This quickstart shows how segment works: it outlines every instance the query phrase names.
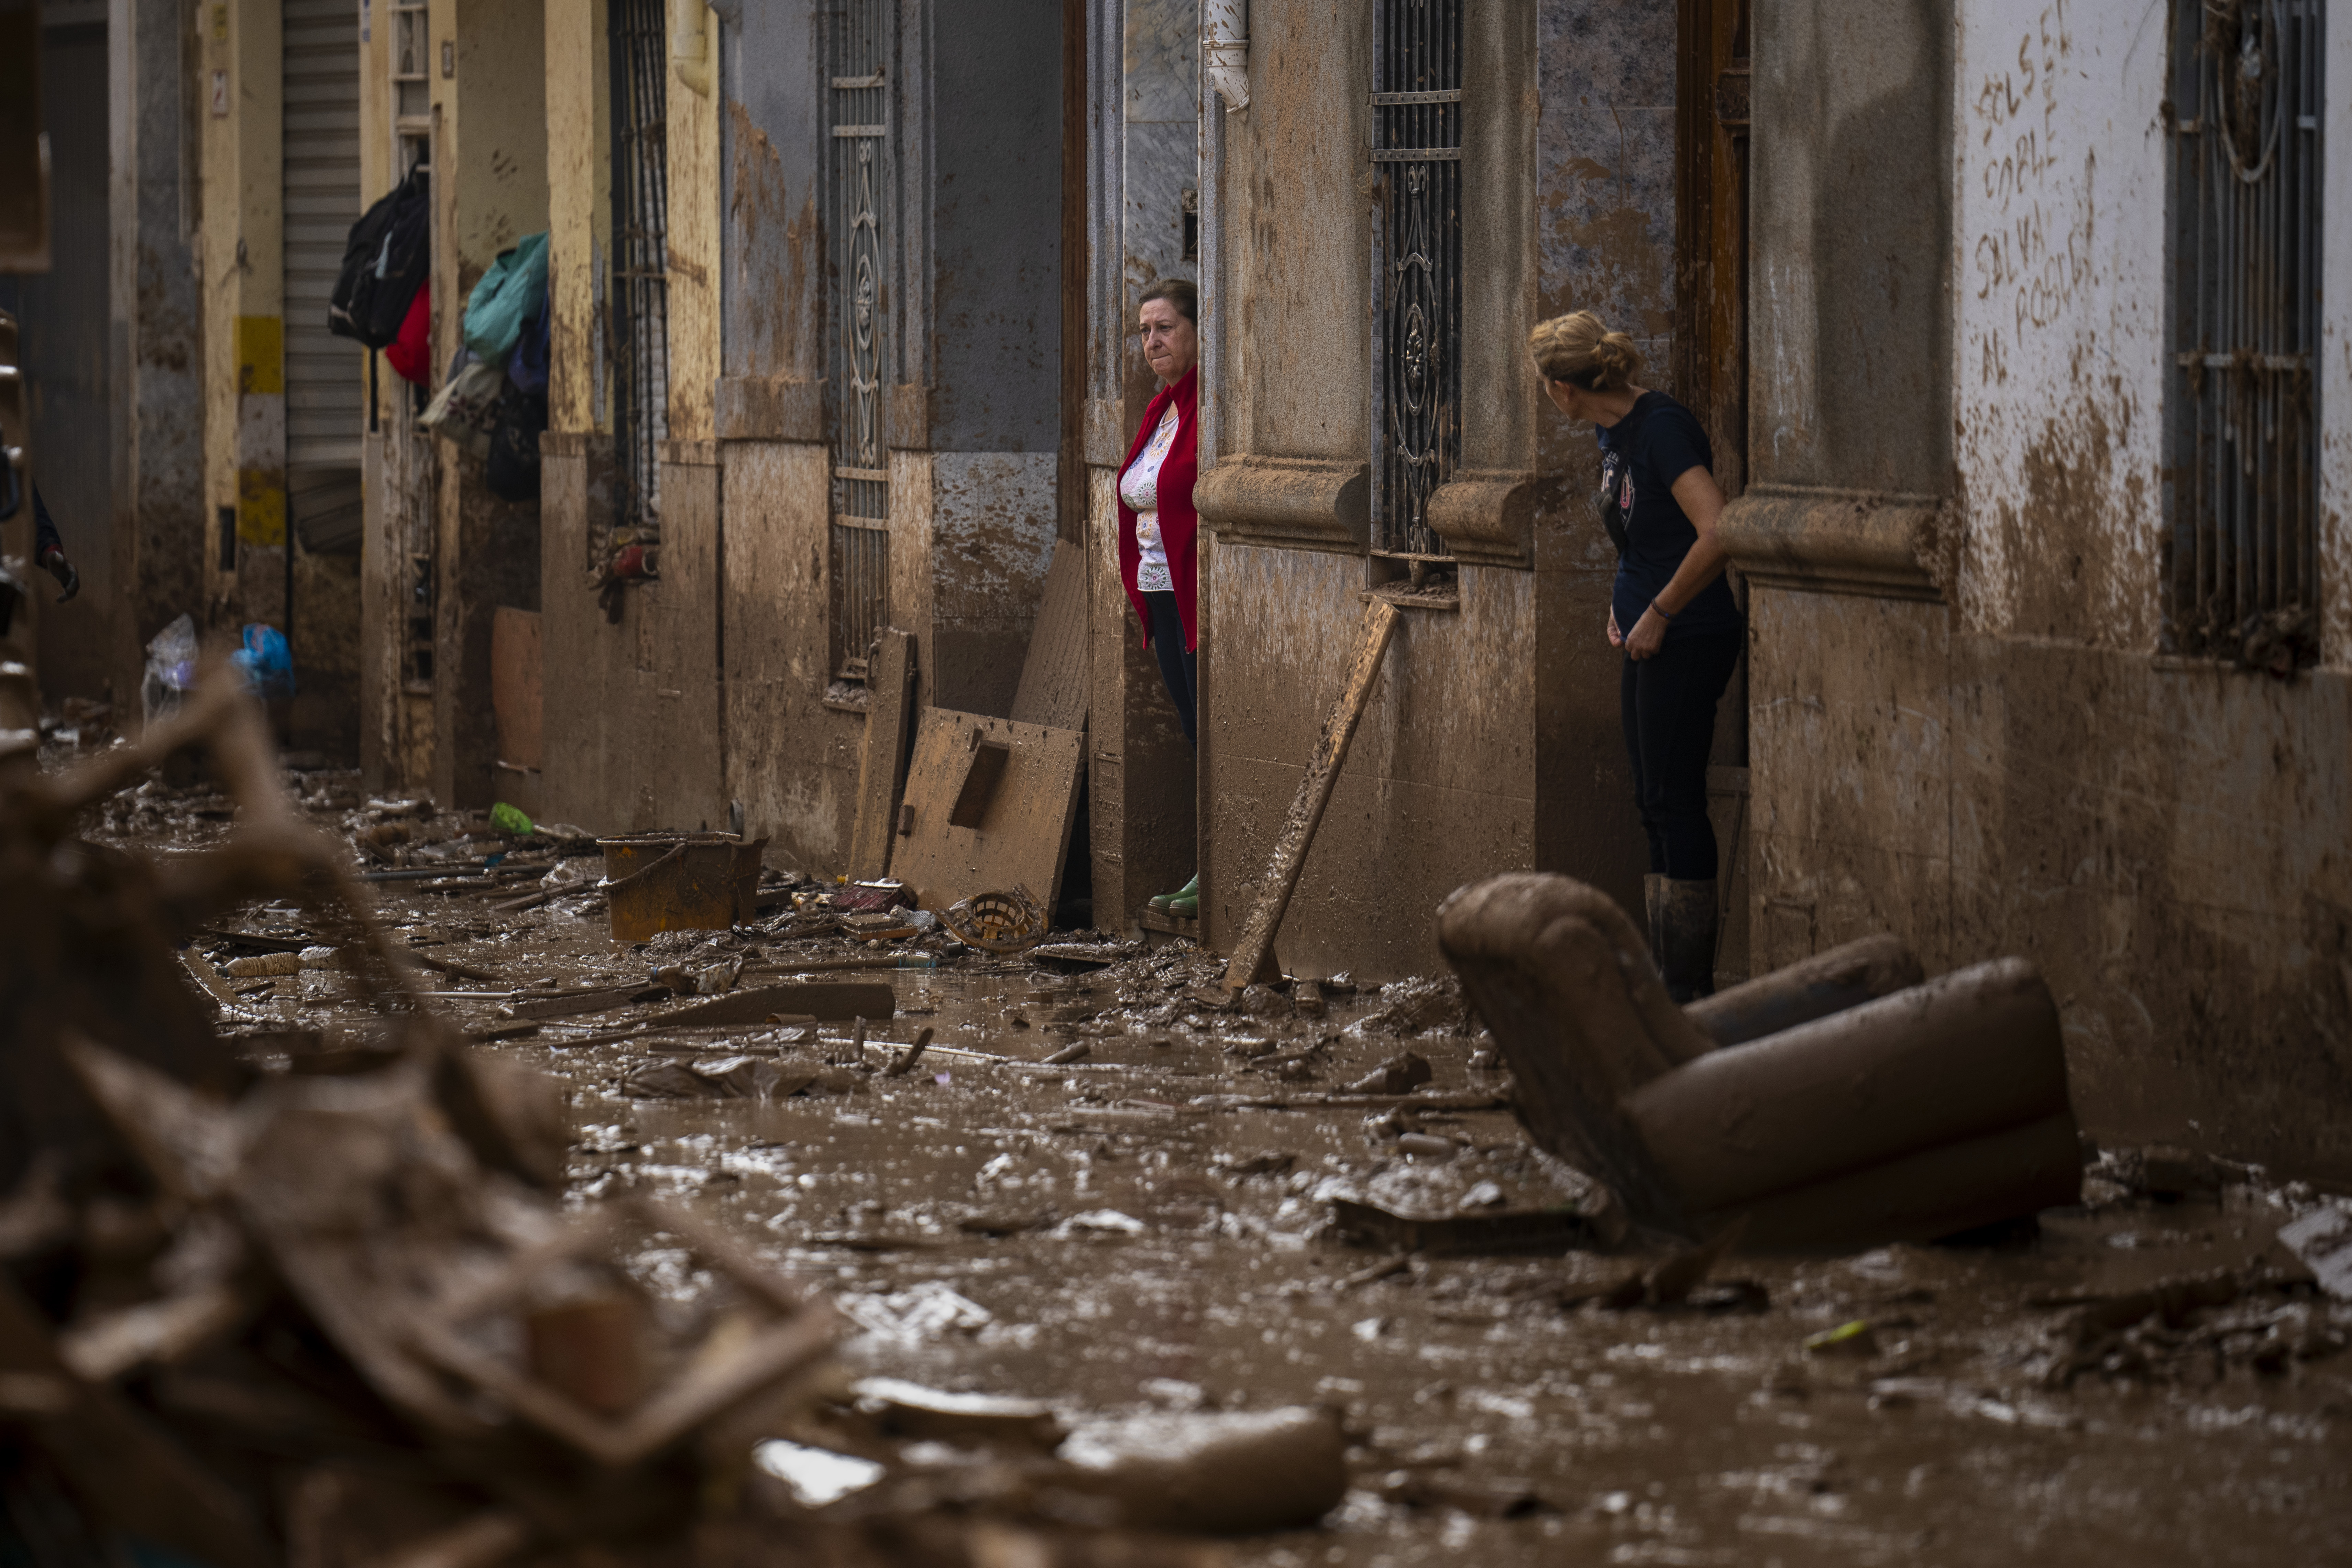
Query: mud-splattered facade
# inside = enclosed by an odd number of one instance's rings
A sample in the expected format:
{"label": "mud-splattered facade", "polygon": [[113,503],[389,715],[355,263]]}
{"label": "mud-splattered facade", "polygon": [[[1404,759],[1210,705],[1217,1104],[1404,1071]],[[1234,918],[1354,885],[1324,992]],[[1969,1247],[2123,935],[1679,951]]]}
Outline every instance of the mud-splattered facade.
{"label": "mud-splattered facade", "polygon": [[551,401],[542,502],[548,813],[604,828],[740,825],[792,865],[835,868],[848,849],[865,721],[864,656],[870,629],[887,623],[915,633],[923,700],[992,715],[1007,712],[1056,532],[1066,427],[1062,388],[1063,7],[1054,0],[985,7],[898,4],[687,6],[672,20],[667,84],[667,425],[658,484],[657,575],[614,595],[620,618],[607,620],[593,578],[610,556],[615,486],[626,482],[616,437],[606,288],[613,246],[612,13],[607,5],[569,4],[562,46],[551,21],[551,133],[584,154],[557,171],[553,338],[562,389]]}
{"label": "mud-splattered facade", "polygon": [[[1459,79],[1458,216],[1438,213],[1458,247],[1459,306],[1438,315],[1432,356],[1458,355],[1458,453],[1426,507],[1455,605],[1406,611],[1284,926],[1277,952],[1293,970],[1386,977],[1436,967],[1431,912],[1454,886],[1497,870],[1530,867],[1570,871],[1639,908],[1643,857],[1622,759],[1616,657],[1602,637],[1614,557],[1588,501],[1596,458],[1590,430],[1569,428],[1545,403],[1523,346],[1534,320],[1588,307],[1634,333],[1664,383],[1675,324],[1677,14],[1671,5],[1460,6]],[[1205,522],[1202,802],[1205,940],[1222,946],[1236,934],[1326,710],[1340,689],[1368,592],[1408,575],[1378,474],[1397,427],[1383,413],[1380,327],[1402,284],[1382,267],[1379,237],[1395,183],[1430,165],[1375,155],[1375,67],[1391,7],[1368,0],[1336,7],[1258,0],[1248,10],[1248,109],[1211,115],[1203,130],[1208,426],[1199,500]]]}
{"label": "mud-splattered facade", "polygon": [[1755,962],[1773,965],[1875,929],[1901,932],[1934,969],[2016,952],[2039,963],[2063,1008],[2076,1106],[2100,1141],[2172,1140],[2339,1176],[2352,1166],[2341,1110],[2352,1089],[2352,31],[2327,21],[2324,109],[2300,130],[2327,147],[2317,198],[2319,363],[2305,370],[2319,424],[2317,659],[2284,679],[2213,657],[2184,657],[2164,610],[2187,484],[2171,430],[2187,383],[2173,321],[2185,268],[2175,159],[2199,117],[2173,72],[2200,37],[2175,33],[2162,4],[2126,8],[1973,0],[1867,17],[1791,0],[1757,7],[1751,488],[1726,525],[1751,584]]}

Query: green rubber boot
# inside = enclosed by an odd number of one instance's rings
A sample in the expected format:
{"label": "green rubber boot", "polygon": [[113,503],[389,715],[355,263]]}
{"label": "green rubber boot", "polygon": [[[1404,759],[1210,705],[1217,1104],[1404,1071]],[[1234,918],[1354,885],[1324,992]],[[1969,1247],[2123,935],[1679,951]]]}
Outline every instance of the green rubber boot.
{"label": "green rubber boot", "polygon": [[1171,903],[1178,899],[1197,894],[1198,873],[1183,888],[1174,892],[1157,895],[1149,900],[1147,906],[1152,912],[1164,914],[1169,913]]}
{"label": "green rubber boot", "polygon": [[1192,920],[1199,918],[1199,878],[1197,872],[1182,889],[1169,896],[1164,912],[1173,918]]}

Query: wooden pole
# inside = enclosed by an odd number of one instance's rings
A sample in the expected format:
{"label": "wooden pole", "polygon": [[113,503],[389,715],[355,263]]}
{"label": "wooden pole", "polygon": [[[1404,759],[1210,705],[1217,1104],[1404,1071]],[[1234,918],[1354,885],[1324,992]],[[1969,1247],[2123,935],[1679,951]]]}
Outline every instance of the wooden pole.
{"label": "wooden pole", "polygon": [[891,857],[901,779],[914,713],[916,688],[912,634],[887,626],[880,632],[869,671],[867,714],[850,858],[851,874],[861,879],[886,875]]}
{"label": "wooden pole", "polygon": [[1244,926],[1225,976],[1226,987],[1236,991],[1254,981],[1272,956],[1274,941],[1357,726],[1377,680],[1401,611],[1393,605],[1376,598],[1368,605],[1359,646],[1343,690],[1325,721],[1293,803],[1286,816],[1255,906]]}

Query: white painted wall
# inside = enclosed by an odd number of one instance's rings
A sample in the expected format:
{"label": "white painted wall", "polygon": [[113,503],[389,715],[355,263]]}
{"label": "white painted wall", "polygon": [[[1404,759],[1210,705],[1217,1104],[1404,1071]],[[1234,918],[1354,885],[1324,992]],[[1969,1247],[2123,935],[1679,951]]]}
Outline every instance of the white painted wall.
{"label": "white painted wall", "polygon": [[2320,485],[2322,624],[2322,661],[2328,668],[2352,670],[2352,5],[2337,0],[2328,7],[2325,84],[2322,324],[2319,405],[2322,423]]}
{"label": "white painted wall", "polygon": [[[1961,0],[1955,51],[1954,445],[1965,519],[1958,598],[1964,625],[1985,634],[2049,637],[2152,653],[2161,635],[2164,436],[2170,140],[2162,122],[2170,79],[2166,0]],[[2324,659],[2335,668],[2352,668],[2352,3],[2330,5],[2326,107],[2324,220],[2321,521]],[[2078,519],[2084,512],[2098,520],[2086,549]]]}
{"label": "white painted wall", "polygon": [[2068,637],[2070,628],[2048,623],[2051,595],[2042,584],[2040,616],[2028,614],[2037,574],[2075,569],[2056,536],[2067,520],[2053,516],[2053,467],[2071,472],[2070,501],[2096,506],[2111,536],[2075,584],[2082,615],[2070,640],[2153,651],[2159,631],[2167,141],[2160,120],[2168,68],[2165,0],[1963,0],[1955,56],[1954,449],[1967,516],[1958,595],[1964,622],[1972,631]]}

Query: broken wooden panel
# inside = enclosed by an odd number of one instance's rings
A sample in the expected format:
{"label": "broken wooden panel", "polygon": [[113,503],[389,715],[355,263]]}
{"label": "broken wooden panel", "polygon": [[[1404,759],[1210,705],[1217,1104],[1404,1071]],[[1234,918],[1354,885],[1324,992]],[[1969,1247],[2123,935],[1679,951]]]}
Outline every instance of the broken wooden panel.
{"label": "broken wooden panel", "polygon": [[[1084,757],[1084,732],[934,709],[923,716],[908,779],[906,805],[912,816],[892,858],[891,874],[905,883],[924,909],[939,910],[973,895],[1025,887],[1048,910],[1057,897]],[[970,825],[958,821],[960,804],[979,756],[992,747],[1002,747],[1003,761],[985,807]]]}
{"label": "broken wooden panel", "polygon": [[1087,725],[1091,668],[1087,644],[1087,564],[1083,548],[1066,540],[1055,543],[1038,616],[1034,624],[1011,714],[1013,721],[1083,731]]}
{"label": "broken wooden panel", "polygon": [[492,701],[497,731],[498,761],[515,769],[538,770],[542,767],[542,669],[540,614],[502,605],[495,613],[492,632],[491,676]]}
{"label": "broken wooden panel", "polygon": [[850,875],[858,878],[880,877],[888,869],[892,822],[896,816],[916,707],[916,640],[911,633],[887,626],[877,636],[868,668],[868,702],[850,858]]}

